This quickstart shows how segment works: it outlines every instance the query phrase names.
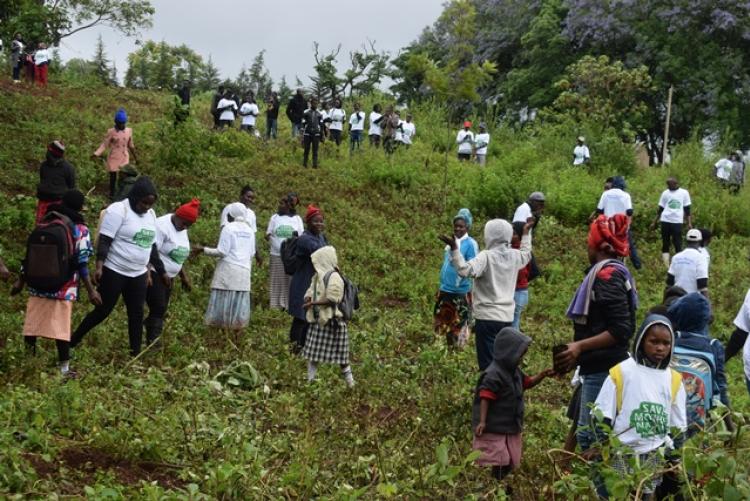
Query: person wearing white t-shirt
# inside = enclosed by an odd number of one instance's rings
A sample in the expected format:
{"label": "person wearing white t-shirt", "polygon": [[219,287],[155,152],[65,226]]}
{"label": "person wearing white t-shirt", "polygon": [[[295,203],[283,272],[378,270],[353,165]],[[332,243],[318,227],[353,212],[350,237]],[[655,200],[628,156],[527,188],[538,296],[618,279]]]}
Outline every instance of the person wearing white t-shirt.
{"label": "person wearing white t-shirt", "polygon": [[242,118],[240,129],[252,134],[255,130],[257,117],[259,114],[259,108],[253,96],[247,96],[243,101],[243,103],[239,110],[239,114]]}
{"label": "person wearing white t-shirt", "polygon": [[217,105],[217,113],[219,113],[219,128],[230,127],[233,125],[238,107],[237,103],[231,98],[231,91],[227,90]]}
{"label": "person wearing white t-shirt", "polygon": [[688,228],[692,230],[691,199],[688,191],[680,187],[677,178],[672,177],[667,180],[667,189],[661,194],[658,206],[657,216],[652,225],[654,229],[658,221],[661,226],[662,250],[662,256],[665,266],[669,267],[669,259],[670,241],[674,244],[675,253],[679,253],[682,249],[682,231],[683,223],[686,219]]}
{"label": "person wearing white t-shirt", "polygon": [[355,146],[358,151],[361,144],[365,123],[365,113],[361,111],[359,103],[354,103],[354,110],[349,119],[350,147],[350,154],[354,152]]}
{"label": "person wearing white t-shirt", "polygon": [[[257,223],[256,216],[251,207],[254,205],[256,199],[256,195],[252,187],[245,185],[240,191],[239,202],[243,204],[246,209],[246,213],[243,218],[252,230],[254,234],[257,233]],[[229,222],[229,215],[230,209],[233,204],[228,204],[222,211],[220,218],[220,227],[224,227]],[[258,265],[262,266],[262,258],[259,252],[254,252],[255,258]]]}
{"label": "person wearing white t-shirt", "polygon": [[687,293],[700,292],[707,296],[708,278],[708,266],[705,257],[699,250],[701,245],[702,237],[700,231],[696,229],[690,229],[687,234],[687,248],[675,255],[672,259],[667,276],[667,286],[677,286],[683,288]]}
{"label": "person wearing white t-shirt", "polygon": [[256,254],[255,239],[255,232],[250,226],[245,218],[247,214],[247,208],[242,202],[235,202],[229,206],[228,213],[229,222],[222,227],[217,248],[195,246],[195,250],[219,259],[212,279],[210,296],[204,319],[205,325],[238,331],[248,326],[251,313],[251,284],[252,258]]}
{"label": "person wearing white t-shirt", "polygon": [[486,159],[488,148],[490,141],[490,135],[487,131],[487,127],[484,122],[479,124],[479,132],[475,138],[475,150],[476,160],[479,165],[483,167],[486,165]]}
{"label": "person wearing white t-shirt", "polygon": [[472,123],[468,120],[463,123],[463,128],[457,133],[456,142],[458,146],[458,159],[461,161],[470,161],[474,147],[474,134],[471,130]]}
{"label": "person wearing white t-shirt", "polygon": [[87,333],[106,319],[122,295],[127,311],[130,352],[133,357],[140,353],[143,334],[143,320],[149,264],[153,267],[158,278],[168,285],[170,281],[155,245],[157,231],[155,214],[152,208],[157,198],[157,191],[149,177],[141,176],[133,185],[126,199],[110,204],[105,210],[99,231],[96,266],[94,278],[103,302],[86,316],[71,337],[71,347],[76,347]]}
{"label": "person wearing white t-shirt", "polygon": [[413,115],[407,113],[406,120],[400,124],[401,136],[400,140],[403,145],[408,149],[413,142],[413,138],[416,133],[416,128],[413,122]]}
{"label": "person wearing white t-shirt", "polygon": [[573,155],[573,165],[580,165],[589,163],[590,159],[590,152],[588,148],[585,143],[585,139],[582,135],[577,138],[577,143],[574,148]]}
{"label": "person wearing white t-shirt", "polygon": [[530,194],[527,201],[518,206],[514,213],[512,220],[512,223],[516,223],[520,222],[525,223],[529,222],[533,219],[534,224],[532,228],[537,226],[545,207],[545,201],[546,199],[544,193],[538,191]]}
{"label": "person wearing white t-shirt", "polygon": [[[687,398],[681,375],[670,367],[675,340],[675,335],[670,321],[665,316],[652,314],[646,317],[635,340],[633,352],[630,357],[611,368],[603,384],[592,409],[592,419],[599,414],[611,428],[613,436],[632,453],[613,456],[614,467],[629,471],[632,455],[636,455],[642,467],[654,470],[649,474],[658,477],[663,466],[653,463],[661,457],[657,450],[662,447],[673,447],[670,432],[675,427],[681,435],[687,430]],[[648,497],[653,493],[657,483],[653,480],[642,484],[638,489]]]}
{"label": "person wearing white t-shirt", "polygon": [[329,131],[331,139],[335,142],[337,146],[341,143],[344,126],[344,122],[346,119],[346,113],[342,107],[341,100],[337,98],[334,101],[333,107],[329,111],[327,117],[329,121]]}
{"label": "person wearing white t-shirt", "polygon": [[403,144],[403,126],[404,122],[401,118],[400,111],[396,110],[394,113],[395,116],[394,121],[396,125],[394,131],[394,142],[397,147]]}
{"label": "person wearing white t-shirt", "polygon": [[[626,185],[624,177],[620,176],[615,176],[608,179],[610,188],[605,190],[601,196],[595,214],[603,214],[608,217],[612,217],[616,214],[625,214],[632,223],[633,211],[632,200],[630,195],[626,190]],[[640,261],[632,234],[630,226],[628,230],[628,235],[630,258],[635,268],[640,269],[642,265]]]}
{"label": "person wearing white t-shirt", "polygon": [[183,265],[190,255],[190,246],[187,229],[197,220],[200,209],[200,203],[197,198],[192,201],[182,205],[173,213],[159,217],[156,221],[157,234],[155,244],[166,273],[169,278],[169,282],[153,277],[147,291],[146,300],[149,310],[149,314],[144,321],[147,344],[151,345],[160,338],[163,328],[165,315],[169,305],[174,279],[179,275],[183,290],[190,291],[192,287]]}
{"label": "person wearing white t-shirt", "polygon": [[382,130],[380,123],[382,119],[381,107],[380,103],[373,106],[373,111],[369,115],[369,129],[368,133],[370,146],[374,146],[379,147],[380,145]]}
{"label": "person wearing white t-shirt", "polygon": [[47,44],[41,43],[38,45],[38,49],[34,54],[34,80],[36,84],[43,87],[47,87],[48,68],[50,60],[50,55],[46,45]]}
{"label": "person wearing white t-shirt", "polygon": [[289,193],[280,200],[277,212],[270,218],[265,237],[269,242],[270,248],[269,280],[270,284],[269,291],[270,307],[284,310],[288,308],[289,287],[291,280],[291,276],[286,274],[281,257],[281,246],[284,241],[290,238],[301,235],[304,231],[304,224],[300,216],[296,214],[296,207],[299,203],[299,199],[296,193]]}

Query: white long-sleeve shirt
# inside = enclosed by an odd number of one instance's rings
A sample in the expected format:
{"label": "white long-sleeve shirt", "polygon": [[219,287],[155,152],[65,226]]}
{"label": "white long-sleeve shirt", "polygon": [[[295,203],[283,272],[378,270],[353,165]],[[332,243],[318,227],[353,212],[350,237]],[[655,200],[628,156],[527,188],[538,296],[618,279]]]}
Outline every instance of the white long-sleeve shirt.
{"label": "white long-sleeve shirt", "polygon": [[458,144],[458,153],[463,154],[471,154],[473,150],[474,140],[474,136],[473,132],[464,130],[463,129],[458,132],[456,139],[456,143]]}

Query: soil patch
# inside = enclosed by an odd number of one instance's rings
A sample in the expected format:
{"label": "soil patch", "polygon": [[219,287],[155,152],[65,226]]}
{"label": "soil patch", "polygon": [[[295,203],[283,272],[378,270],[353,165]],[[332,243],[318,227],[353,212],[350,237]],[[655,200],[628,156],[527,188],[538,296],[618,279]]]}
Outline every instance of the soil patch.
{"label": "soil patch", "polygon": [[23,455],[34,469],[39,477],[59,480],[61,476],[59,471],[63,468],[77,472],[83,481],[78,485],[82,486],[94,483],[97,471],[108,470],[112,472],[119,482],[125,485],[138,485],[140,481],[155,482],[163,488],[181,488],[186,484],[177,475],[180,467],[146,461],[133,461],[125,459],[95,448],[84,447],[64,449],[52,462],[47,462],[38,455],[29,453]]}

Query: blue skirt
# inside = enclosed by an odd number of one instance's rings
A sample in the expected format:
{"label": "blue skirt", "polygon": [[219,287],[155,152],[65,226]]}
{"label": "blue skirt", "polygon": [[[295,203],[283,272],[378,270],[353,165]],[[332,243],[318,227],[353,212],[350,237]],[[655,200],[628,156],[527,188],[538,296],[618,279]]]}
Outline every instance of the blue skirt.
{"label": "blue skirt", "polygon": [[243,329],[248,325],[251,313],[251,296],[249,291],[236,291],[216,289],[211,289],[211,292],[208,305],[204,319],[205,324],[209,326],[230,329]]}

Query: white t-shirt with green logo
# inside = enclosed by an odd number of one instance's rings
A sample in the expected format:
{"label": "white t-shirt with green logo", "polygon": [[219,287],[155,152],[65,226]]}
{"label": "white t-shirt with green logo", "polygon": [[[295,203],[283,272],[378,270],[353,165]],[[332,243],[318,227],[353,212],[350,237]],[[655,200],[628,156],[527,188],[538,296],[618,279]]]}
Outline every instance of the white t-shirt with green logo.
{"label": "white t-shirt with green logo", "polygon": [[156,220],[157,231],[156,242],[160,257],[164,265],[165,271],[172,279],[178,275],[184,263],[190,255],[190,247],[187,230],[177,231],[171,220],[172,214],[166,214]]}
{"label": "white t-shirt with green logo", "polygon": [[684,208],[691,206],[691,199],[688,191],[682,188],[672,191],[668,189],[663,192],[660,198],[659,205],[663,210],[660,217],[660,221],[670,223],[682,224],[684,220]]}
{"label": "white t-shirt with green logo", "polygon": [[155,213],[151,208],[145,214],[137,214],[130,207],[129,201],[126,199],[122,201],[113,203],[106,208],[100,229],[100,234],[112,238],[113,240],[105,261],[104,266],[122,275],[130,277],[136,277],[145,273],[150,259],[151,248],[156,238],[156,218]]}
{"label": "white t-shirt with green logo", "polygon": [[684,431],[687,427],[686,408],[686,394],[682,384],[672,404],[672,380],[671,371],[651,368],[638,364],[632,357],[620,363],[623,379],[622,406],[618,414],[617,407],[617,389],[611,377],[607,377],[595,402],[595,408],[601,411],[604,418],[612,420],[613,431],[623,444],[640,454],[654,450],[663,445],[672,426]]}
{"label": "white t-shirt with green logo", "polygon": [[292,237],[295,230],[298,236],[304,232],[304,227],[302,219],[299,215],[293,215],[295,216],[274,214],[271,218],[268,225],[266,233],[269,237],[270,249],[270,254],[274,256],[280,256],[280,248],[283,241]]}

